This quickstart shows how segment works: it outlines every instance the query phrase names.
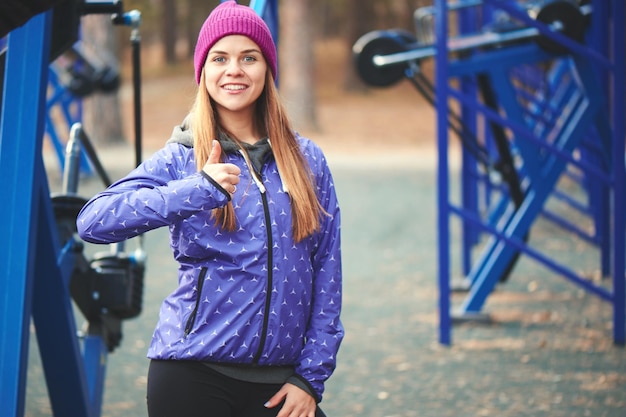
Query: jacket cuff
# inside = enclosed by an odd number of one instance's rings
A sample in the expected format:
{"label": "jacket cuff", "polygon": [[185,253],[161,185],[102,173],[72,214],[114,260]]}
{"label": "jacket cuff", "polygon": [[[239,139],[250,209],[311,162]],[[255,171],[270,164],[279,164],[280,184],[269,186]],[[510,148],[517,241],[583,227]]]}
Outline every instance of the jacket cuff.
{"label": "jacket cuff", "polygon": [[311,384],[304,378],[297,374],[295,374],[288,378],[286,382],[296,386],[306,392],[313,397],[316,403],[320,403],[320,398],[319,398]]}
{"label": "jacket cuff", "polygon": [[220,191],[227,197],[228,201],[231,201],[232,196],[218,183],[210,176],[205,172],[201,170],[200,172],[203,177],[207,179],[210,183]]}

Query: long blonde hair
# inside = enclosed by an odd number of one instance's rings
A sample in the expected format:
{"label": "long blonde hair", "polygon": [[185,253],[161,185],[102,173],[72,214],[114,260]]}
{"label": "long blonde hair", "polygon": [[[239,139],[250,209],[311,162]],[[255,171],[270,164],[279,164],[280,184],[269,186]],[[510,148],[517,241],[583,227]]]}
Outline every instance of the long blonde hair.
{"label": "long blonde hair", "polygon": [[[291,203],[293,239],[298,242],[320,229],[320,216],[325,212],[318,199],[314,186],[314,179],[307,161],[301,151],[294,132],[278,93],[271,72],[267,70],[264,90],[256,101],[257,110],[255,124],[260,132],[265,132],[269,137],[282,182],[287,188]],[[195,158],[198,171],[202,170],[210,154],[212,147],[212,141],[218,137],[220,129],[217,113],[206,88],[203,70],[195,101],[192,110],[191,126],[193,133]],[[233,206],[230,201],[225,207],[212,211],[217,225],[229,231],[237,230],[236,219]]]}

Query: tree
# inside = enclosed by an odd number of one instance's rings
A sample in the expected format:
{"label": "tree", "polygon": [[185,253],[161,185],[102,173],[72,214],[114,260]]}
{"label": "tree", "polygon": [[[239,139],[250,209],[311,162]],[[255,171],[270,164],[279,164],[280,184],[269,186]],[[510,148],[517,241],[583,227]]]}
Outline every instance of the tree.
{"label": "tree", "polygon": [[185,18],[185,31],[184,35],[186,40],[187,52],[187,57],[192,59],[193,57],[198,34],[201,27],[210,12],[219,4],[219,0],[213,0],[209,1],[203,0],[187,0],[184,18]]}
{"label": "tree", "polygon": [[177,9],[175,0],[162,0],[161,5],[162,28],[161,32],[163,37],[163,43],[165,60],[166,64],[171,65],[175,64],[177,61],[176,49],[177,39]]}
{"label": "tree", "polygon": [[344,81],[343,86],[346,91],[361,91],[366,89],[366,87],[357,74],[353,64],[352,53],[352,47],[359,37],[366,33],[370,28],[370,20],[366,18],[370,15],[369,11],[371,8],[368,3],[360,0],[347,0],[347,9],[349,12],[345,14],[345,21],[343,37],[346,41],[346,53],[348,56],[344,70]]}
{"label": "tree", "polygon": [[312,17],[312,0],[289,0],[282,3],[280,10],[280,49],[279,84],[281,93],[285,100],[287,108],[296,128],[304,130],[318,130],[318,125],[316,109],[315,89],[314,41],[313,30],[311,26]]}
{"label": "tree", "polygon": [[[94,143],[106,143],[123,142],[124,139],[119,97],[117,91],[108,93],[96,92],[84,100],[83,123],[87,134]],[[110,15],[89,15],[82,18],[82,39],[83,51],[86,57],[96,63],[105,64],[115,69],[119,69],[119,61],[117,57],[117,41],[116,30],[111,22]]]}

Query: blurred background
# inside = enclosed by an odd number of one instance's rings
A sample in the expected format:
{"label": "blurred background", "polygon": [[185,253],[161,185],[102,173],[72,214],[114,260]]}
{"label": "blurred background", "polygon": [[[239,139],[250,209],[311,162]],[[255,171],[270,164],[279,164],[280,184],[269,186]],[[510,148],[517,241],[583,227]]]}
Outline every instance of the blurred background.
{"label": "blurred background", "polygon": [[[377,132],[383,128],[363,131],[363,124],[346,114],[339,118],[336,110],[352,108],[344,105],[347,98],[358,100],[370,96],[393,97],[391,109],[385,109],[389,101],[373,105],[381,111],[396,114],[400,130],[386,129],[385,141],[389,144],[432,139],[432,123],[412,123],[417,112],[415,107],[403,105],[407,100],[417,106],[423,102],[418,94],[407,90],[404,82],[393,91],[371,89],[357,76],[353,63],[352,46],[359,37],[371,30],[389,28],[402,28],[414,32],[415,25],[413,15],[414,9],[433,3],[427,0],[298,0],[279,2],[279,85],[290,115],[298,129],[327,143],[326,137],[318,136],[335,133],[343,135],[342,145],[353,145],[361,140],[363,134]],[[123,3],[126,10],[139,9],[142,15],[141,32],[141,72],[144,85],[143,112],[146,146],[157,145],[165,140],[171,129],[187,112],[193,98],[193,53],[198,31],[206,17],[219,1],[130,0]],[[95,143],[117,143],[127,141],[132,135],[132,108],[126,106],[131,96],[131,49],[128,39],[129,31],[114,27],[107,16],[90,15],[82,18],[81,47],[89,58],[120,70],[122,82],[121,89],[106,94],[96,93],[84,98],[83,124]],[[413,131],[402,130],[410,120]],[[373,119],[388,120],[383,114]],[[329,143],[339,145],[333,137]],[[433,116],[426,107],[427,115]],[[404,89],[404,94],[395,94]]]}
{"label": "blurred background", "polygon": [[[320,144],[330,163],[343,212],[344,317],[347,333],[336,372],[327,387],[323,407],[329,416],[372,416],[624,417],[626,408],[626,358],[622,343],[615,343],[615,317],[620,296],[609,294],[616,279],[598,266],[599,253],[607,249],[596,231],[608,225],[608,247],[613,243],[620,214],[610,209],[586,218],[578,208],[586,205],[608,207],[623,196],[623,188],[597,195],[607,178],[611,188],[620,177],[620,151],[607,136],[603,116],[611,115],[611,128],[619,129],[619,113],[603,105],[621,98],[614,90],[624,75],[609,73],[619,66],[601,64],[600,88],[581,88],[579,75],[598,50],[618,62],[623,56],[623,42],[608,54],[609,43],[598,37],[590,51],[576,51],[587,59],[572,61],[570,54],[539,49],[533,40],[477,48],[478,56],[503,55],[479,70],[508,79],[500,84],[502,105],[519,104],[531,131],[538,132],[530,156],[517,147],[516,129],[502,120],[514,159],[508,162],[521,177],[522,190],[538,190],[546,180],[524,165],[552,161],[545,150],[583,130],[590,135],[574,149],[559,148],[560,155],[571,151],[570,168],[547,194],[546,211],[534,218],[529,247],[565,266],[551,271],[531,256],[520,257],[510,277],[494,284],[483,313],[455,323],[453,344],[442,343],[446,306],[438,305],[445,293],[452,311],[467,301],[469,287],[446,289],[437,278],[452,276],[451,282],[470,276],[470,262],[483,260],[488,232],[467,241],[466,219],[451,216],[444,198],[478,215],[489,226],[502,224],[508,213],[491,205],[501,197],[510,209],[510,182],[503,186],[504,164],[473,160],[467,152],[473,145],[496,159],[503,153],[488,146],[493,144],[487,116],[476,117],[474,142],[459,134],[449,140],[443,162],[438,147],[437,118],[449,109],[438,112],[403,74],[384,89],[365,84],[355,71],[353,46],[363,34],[391,28],[416,33],[415,11],[433,5],[428,0],[287,0],[279,2],[279,86],[297,130]],[[51,192],[62,192],[64,146],[70,128],[67,110],[80,102],[80,119],[113,181],[134,167],[133,142],[135,138],[132,29],[112,25],[110,16],[87,15],[81,18],[80,41],[75,48],[110,79],[94,90],[77,78],[62,79],[75,57],[62,53],[51,65],[50,80],[49,103],[44,155]],[[162,146],[189,110],[197,87],[193,78],[193,50],[200,25],[219,1],[178,0],[124,1],[124,9],[141,11],[141,123],[144,158]],[[102,416],[145,416],[146,351],[162,298],[176,285],[166,229],[148,234],[143,244],[148,255],[143,311],[140,316],[124,322],[124,338],[107,359]],[[38,330],[33,324],[29,349],[25,416],[42,417],[53,415],[48,393],[51,384],[65,384],[63,377],[47,382],[37,340]],[[583,128],[571,114],[575,99],[601,93],[600,115]],[[543,7],[553,3],[579,6],[618,4],[617,0],[528,0],[519,2]],[[104,188],[92,171],[80,176],[80,194],[88,197]],[[511,68],[509,50],[543,59],[538,64]],[[434,78],[434,59],[419,60],[419,74]],[[465,54],[450,54],[449,67],[463,72]],[[55,102],[56,90],[73,93],[70,102]],[[441,233],[438,220],[450,216],[450,229]],[[570,270],[581,274],[575,283],[562,279]],[[462,109],[455,95],[450,96],[450,110]],[[458,87],[475,80],[452,79],[449,86]],[[599,32],[615,32],[619,25],[601,25]],[[397,52],[398,44],[386,42],[381,32],[387,52]],[[600,162],[586,158],[600,147]],[[511,99],[509,79],[521,97]],[[77,311],[77,328],[88,325]],[[468,204],[467,189],[479,190]],[[416,48],[414,43],[402,41],[399,48]],[[595,173],[584,172],[584,162],[593,166]],[[453,253],[448,261],[440,259],[445,250]],[[563,231],[572,225],[581,227],[573,233]],[[473,97],[469,102],[488,114]],[[445,163],[447,178],[437,169]],[[100,248],[86,247],[88,256]],[[609,21],[610,12],[595,24]],[[459,26],[450,25],[451,38]]]}

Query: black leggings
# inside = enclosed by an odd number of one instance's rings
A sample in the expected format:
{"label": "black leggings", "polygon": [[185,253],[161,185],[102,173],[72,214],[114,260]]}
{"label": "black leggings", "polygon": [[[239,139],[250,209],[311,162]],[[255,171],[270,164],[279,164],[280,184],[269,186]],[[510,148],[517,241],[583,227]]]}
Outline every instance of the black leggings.
{"label": "black leggings", "polygon": [[[269,384],[251,383],[230,378],[213,370],[202,363],[190,361],[167,361],[152,360],[148,371],[147,404],[149,417],[275,417],[280,410],[282,405],[267,409],[264,404],[281,388],[283,384]],[[318,406],[315,417],[326,417]]]}

